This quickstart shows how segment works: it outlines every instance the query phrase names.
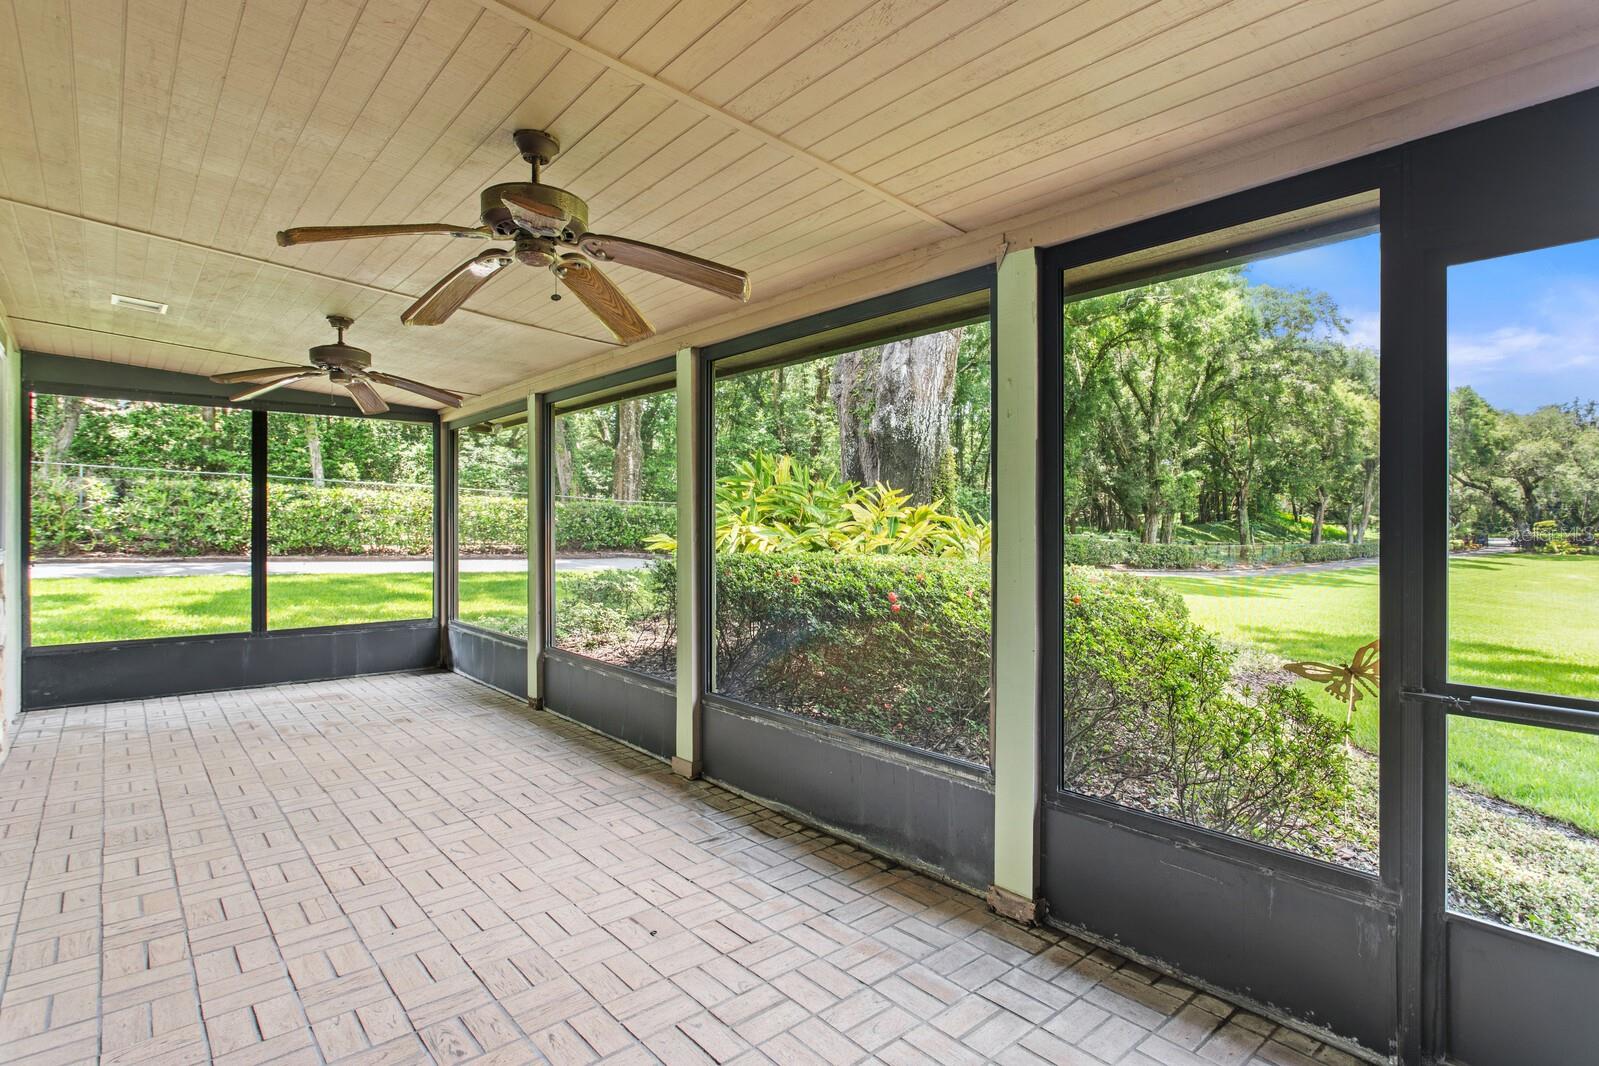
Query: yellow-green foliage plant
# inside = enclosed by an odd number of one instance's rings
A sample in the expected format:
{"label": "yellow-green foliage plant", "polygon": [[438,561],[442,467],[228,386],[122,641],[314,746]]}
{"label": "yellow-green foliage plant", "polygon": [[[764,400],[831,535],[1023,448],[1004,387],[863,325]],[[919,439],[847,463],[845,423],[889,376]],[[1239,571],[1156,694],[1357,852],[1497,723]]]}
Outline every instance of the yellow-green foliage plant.
{"label": "yellow-green foliage plant", "polygon": [[[828,552],[849,555],[900,555],[964,559],[987,559],[991,550],[991,523],[945,508],[942,500],[923,505],[912,502],[907,492],[881,484],[862,486],[854,482],[841,482],[788,455],[776,456],[761,453],[736,465],[733,473],[719,480],[716,490],[717,527],[714,547],[718,552],[747,553]],[[646,539],[647,548],[667,553],[676,549],[676,538],[662,534]]]}

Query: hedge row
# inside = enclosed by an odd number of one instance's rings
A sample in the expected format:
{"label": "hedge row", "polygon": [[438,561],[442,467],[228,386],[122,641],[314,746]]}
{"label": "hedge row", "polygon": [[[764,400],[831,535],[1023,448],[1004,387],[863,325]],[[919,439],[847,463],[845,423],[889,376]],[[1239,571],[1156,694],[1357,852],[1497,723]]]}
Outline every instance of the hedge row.
{"label": "hedge row", "polygon": [[[1342,721],[1318,714],[1307,695],[1290,685],[1235,684],[1236,653],[1190,619],[1181,598],[1161,582],[1074,566],[1065,573],[1063,752],[1069,778],[1081,791],[1264,842],[1313,850],[1347,805],[1349,784]],[[803,553],[717,553],[714,636],[718,691],[735,698],[978,763],[989,761],[991,590],[988,563],[955,559]],[[582,584],[557,578],[556,632],[563,647],[640,668],[669,643],[675,573],[668,559],[643,570],[607,571]]]}
{"label": "hedge row", "polygon": [[1317,545],[1305,543],[1262,543],[1246,547],[1239,545],[1180,543],[1166,544],[1145,544],[1128,539],[1095,534],[1068,534],[1064,539],[1064,562],[1068,565],[1104,567],[1125,566],[1135,569],[1195,569],[1220,567],[1242,563],[1271,564],[1311,563],[1377,557],[1380,553],[1380,542],[1368,541],[1363,543],[1327,542]]}
{"label": "hedge row", "polygon": [[[243,478],[54,478],[36,479],[32,486],[32,550],[41,556],[98,553],[184,556],[244,554],[250,541],[250,488]],[[432,546],[432,494],[423,489],[270,484],[271,551],[283,555],[344,554],[425,554]],[[643,551],[643,540],[653,534],[675,535],[675,509],[671,504],[629,505],[604,500],[559,501],[556,506],[557,549],[595,551]],[[507,554],[525,551],[526,501],[520,497],[468,493],[462,496],[458,537],[464,554]]]}

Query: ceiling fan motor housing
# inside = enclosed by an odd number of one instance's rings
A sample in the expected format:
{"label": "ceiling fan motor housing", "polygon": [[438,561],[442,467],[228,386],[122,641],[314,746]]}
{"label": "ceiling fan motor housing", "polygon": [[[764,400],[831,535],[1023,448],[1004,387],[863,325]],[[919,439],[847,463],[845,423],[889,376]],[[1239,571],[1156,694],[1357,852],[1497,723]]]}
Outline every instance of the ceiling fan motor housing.
{"label": "ceiling fan motor housing", "polygon": [[[512,238],[527,231],[529,222],[538,228],[540,235],[571,243],[587,232],[588,210],[584,200],[565,190],[535,182],[511,182],[492,185],[484,189],[480,195],[481,224],[490,227],[502,239]],[[513,193],[523,205],[537,205],[540,209],[536,215],[524,213],[521,226],[503,201],[507,193]]]}
{"label": "ceiling fan motor housing", "polygon": [[309,358],[314,365],[330,369],[351,370],[362,370],[371,366],[372,358],[371,353],[366,350],[342,343],[330,343],[309,348]]}

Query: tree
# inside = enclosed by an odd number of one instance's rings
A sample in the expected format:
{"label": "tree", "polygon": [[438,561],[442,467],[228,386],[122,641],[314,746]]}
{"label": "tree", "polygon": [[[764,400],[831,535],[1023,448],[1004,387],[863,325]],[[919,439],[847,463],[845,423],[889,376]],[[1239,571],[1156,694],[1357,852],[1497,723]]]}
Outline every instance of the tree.
{"label": "tree", "polygon": [[914,337],[838,357],[833,369],[832,393],[838,414],[841,467],[843,479],[869,485],[883,483],[907,491],[915,502],[930,502],[934,497],[943,456],[950,443],[950,425],[961,330],[955,329]]}
{"label": "tree", "polygon": [[[1068,458],[1091,439],[1100,461],[1087,471],[1084,488],[1110,494],[1124,519],[1135,524],[1144,543],[1153,543],[1178,507],[1195,489],[1188,465],[1199,445],[1203,426],[1237,382],[1241,360],[1255,348],[1262,332],[1258,311],[1246,294],[1247,286],[1240,270],[1228,268],[1067,304],[1066,343]],[[1242,529],[1247,530],[1247,496],[1239,498]]]}
{"label": "tree", "polygon": [[641,498],[643,466],[643,444],[640,432],[640,400],[628,399],[616,403],[616,423],[612,483],[612,494],[614,499],[627,502],[636,501]]}
{"label": "tree", "polygon": [[313,416],[305,420],[304,430],[312,481],[315,487],[320,488],[324,486],[324,470],[320,426],[317,418]]}
{"label": "tree", "polygon": [[554,419],[551,427],[553,468],[556,481],[556,490],[558,495],[564,497],[572,495],[573,485],[572,455],[566,443],[566,418],[558,416]]}

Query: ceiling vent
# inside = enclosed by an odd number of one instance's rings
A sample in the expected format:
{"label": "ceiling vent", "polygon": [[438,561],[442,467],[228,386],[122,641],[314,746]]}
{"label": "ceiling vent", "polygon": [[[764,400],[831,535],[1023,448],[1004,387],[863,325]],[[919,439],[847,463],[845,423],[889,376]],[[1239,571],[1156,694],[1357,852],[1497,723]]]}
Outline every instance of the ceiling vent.
{"label": "ceiling vent", "polygon": [[153,314],[164,315],[168,310],[169,304],[112,293],[111,298],[111,303],[116,306],[121,306]]}

